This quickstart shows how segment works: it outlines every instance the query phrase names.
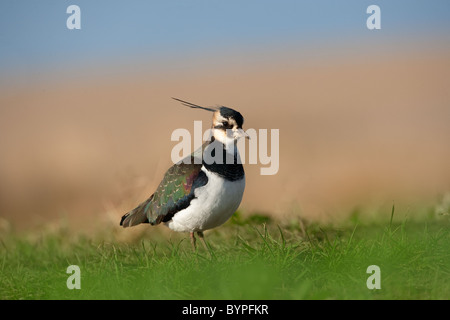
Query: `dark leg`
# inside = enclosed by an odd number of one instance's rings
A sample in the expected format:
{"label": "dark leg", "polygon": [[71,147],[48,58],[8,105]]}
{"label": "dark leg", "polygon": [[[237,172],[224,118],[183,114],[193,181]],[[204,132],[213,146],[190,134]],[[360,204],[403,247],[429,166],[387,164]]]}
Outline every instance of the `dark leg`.
{"label": "dark leg", "polygon": [[196,240],[194,232],[190,232],[190,237],[192,246],[194,253],[196,250]]}
{"label": "dark leg", "polygon": [[205,250],[209,252],[209,250],[205,241],[203,232],[199,231],[197,233],[202,242],[205,249]]}

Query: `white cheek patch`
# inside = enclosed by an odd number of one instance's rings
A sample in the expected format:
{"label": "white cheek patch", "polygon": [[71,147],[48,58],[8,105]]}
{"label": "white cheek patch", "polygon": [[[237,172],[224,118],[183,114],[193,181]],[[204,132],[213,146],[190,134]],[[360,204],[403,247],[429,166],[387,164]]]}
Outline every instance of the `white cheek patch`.
{"label": "white cheek patch", "polygon": [[227,134],[225,130],[219,129],[213,129],[213,135],[215,139],[226,145],[230,138],[227,137]]}

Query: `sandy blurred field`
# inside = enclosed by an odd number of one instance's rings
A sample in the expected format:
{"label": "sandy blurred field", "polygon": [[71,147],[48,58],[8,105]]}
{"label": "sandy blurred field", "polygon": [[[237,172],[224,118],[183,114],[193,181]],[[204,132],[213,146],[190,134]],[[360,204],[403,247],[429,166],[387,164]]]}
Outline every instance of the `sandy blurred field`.
{"label": "sandy blurred field", "polygon": [[408,51],[382,56],[340,56],[325,59],[311,57],[305,60],[295,59],[236,66],[232,63],[193,69],[189,68],[155,73],[136,72],[108,77],[89,75],[67,81],[43,81],[36,79],[33,84],[0,89],[0,216],[17,228],[26,228],[65,218],[71,225],[88,227],[106,220],[119,222],[120,216],[151,194],[170,165],[170,152],[175,143],[169,139],[175,128],[193,129],[193,120],[204,120],[204,130],[210,125],[210,113],[185,108],[169,98],[173,96],[204,105],[220,104],[236,108],[245,116],[244,128],[280,129],[280,166],[278,174],[271,176],[259,175],[260,165],[246,165],[247,185],[241,209],[278,215],[300,214],[309,219],[334,219],[360,206],[389,209],[394,201],[405,206],[435,201],[439,195],[450,191],[450,52]]}

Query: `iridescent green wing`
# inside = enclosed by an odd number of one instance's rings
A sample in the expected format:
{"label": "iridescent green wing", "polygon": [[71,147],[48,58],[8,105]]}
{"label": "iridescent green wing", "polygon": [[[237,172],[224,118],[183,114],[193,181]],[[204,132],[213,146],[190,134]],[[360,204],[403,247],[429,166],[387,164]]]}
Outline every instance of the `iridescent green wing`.
{"label": "iridescent green wing", "polygon": [[143,223],[160,224],[158,223],[169,221],[175,213],[188,207],[191,201],[195,196],[195,189],[205,185],[208,179],[205,173],[201,171],[202,163],[201,158],[199,162],[199,157],[208,143],[205,144],[189,156],[180,163],[173,165],[166,173],[154,194],[135,208],[124,215],[119,224],[124,227],[128,227]]}
{"label": "iridescent green wing", "polygon": [[202,164],[197,164],[193,163],[194,159],[192,156],[192,163],[188,164],[182,163],[173,165],[166,173],[163,179],[154,194],[152,199],[148,204],[150,210],[146,210],[148,221],[152,224],[157,224],[171,220],[175,213],[188,207],[191,201],[195,196],[194,192],[196,188],[203,186],[207,183],[208,179],[205,173],[201,170]]}

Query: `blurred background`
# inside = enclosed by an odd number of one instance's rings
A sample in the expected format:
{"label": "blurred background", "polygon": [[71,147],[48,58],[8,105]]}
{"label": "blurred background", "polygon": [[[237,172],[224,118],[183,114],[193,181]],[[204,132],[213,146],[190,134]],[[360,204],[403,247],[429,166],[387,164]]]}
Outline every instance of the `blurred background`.
{"label": "blurred background", "polygon": [[[450,191],[450,6],[448,0],[306,1],[199,1],[98,1],[2,0],[0,4],[0,223],[18,229],[28,229],[64,220],[71,226],[87,230],[107,222],[118,223],[123,214],[150,196],[171,164],[170,151],[176,143],[170,140],[172,131],[178,128],[193,130],[193,120],[202,120],[204,130],[210,125],[211,114],[183,107],[170,97],[176,97],[204,105],[225,105],[239,110],[245,117],[244,129],[280,129],[280,171],[274,176],[260,176],[261,165],[245,165],[247,185],[241,207],[244,212],[258,212],[281,218],[296,216],[311,220],[330,221],[346,217],[358,207],[389,214],[393,203],[405,210],[417,204],[433,204]],[[81,8],[81,30],[68,30],[66,8],[74,3]],[[368,30],[366,8],[374,3],[381,8],[381,30]]]}

